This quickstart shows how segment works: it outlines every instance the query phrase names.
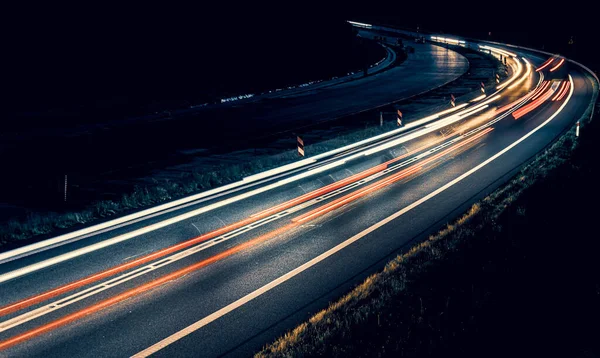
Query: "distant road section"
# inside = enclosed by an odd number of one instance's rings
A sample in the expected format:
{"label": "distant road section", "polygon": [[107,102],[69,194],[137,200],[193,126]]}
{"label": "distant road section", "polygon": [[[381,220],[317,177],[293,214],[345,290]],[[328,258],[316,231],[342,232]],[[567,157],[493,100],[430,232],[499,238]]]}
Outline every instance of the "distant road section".
{"label": "distant road section", "polygon": [[415,53],[409,55],[405,62],[398,66],[372,76],[323,88],[318,88],[263,101],[258,101],[225,110],[226,121],[219,121],[224,130],[233,126],[238,129],[246,127],[251,131],[256,131],[262,134],[285,129],[290,129],[334,119],[370,109],[417,95],[441,86],[458,78],[468,70],[469,64],[465,57],[452,50],[430,44],[411,44],[415,49]]}
{"label": "distant road section", "polygon": [[[47,357],[148,357],[197,357],[250,356],[268,342],[307,319],[370,275],[383,268],[387,260],[429,234],[513,177],[520,168],[590,112],[598,92],[597,79],[577,64],[533,51],[465,39],[464,46],[506,57],[512,76],[457,98],[456,106],[414,121],[379,136],[246,178],[242,182],[171,209],[153,213],[105,232],[93,233],[78,240],[20,257],[5,255],[0,267],[0,357],[42,356]],[[459,76],[462,58],[445,48],[425,44],[416,46],[415,55],[403,65],[380,74],[301,96],[264,101],[273,110],[268,119],[287,121],[288,129],[294,120],[320,120],[406,97]],[[242,106],[247,118],[260,123],[261,116]],[[230,127],[222,136],[241,130]],[[197,130],[198,136],[216,135]]]}
{"label": "distant road section", "polygon": [[[99,180],[102,174],[141,166],[153,161],[165,159],[183,149],[208,149],[225,146],[253,147],[248,143],[283,132],[300,131],[304,127],[331,120],[411,97],[443,85],[458,78],[468,70],[469,64],[465,57],[449,49],[431,44],[413,44],[415,51],[401,64],[365,77],[353,75],[352,81],[320,83],[297,90],[285,91],[276,96],[269,95],[250,101],[236,101],[212,108],[204,107],[187,109],[171,115],[152,115],[141,118],[63,128],[56,126],[0,134],[0,151],[6,170],[12,173],[5,181],[4,189],[0,193],[6,206],[18,204],[16,211],[27,207],[16,193],[26,190],[37,198],[49,194],[46,188],[67,172],[85,174],[79,184],[86,185],[88,180]],[[381,68],[373,66],[369,74]],[[77,155],[73,155],[72,148],[77,148]],[[379,66],[386,65],[385,60]],[[135,139],[135,146],[130,145]]]}
{"label": "distant road section", "polygon": [[[198,121],[209,123],[212,130],[194,134],[194,141],[202,139],[203,146],[218,144],[235,136],[247,136],[251,133],[263,135],[331,120],[411,97],[444,85],[463,75],[469,68],[468,59],[452,50],[430,44],[411,44],[416,50],[400,65],[382,72],[396,56],[388,48],[388,55],[384,61],[369,69],[369,73],[379,72],[361,79],[361,73],[351,74],[352,81],[345,78],[317,83],[310,86],[268,94],[214,106],[198,107],[170,112],[170,117],[156,118],[155,114],[115,122],[71,128],[57,128],[40,131],[22,132],[17,135],[6,134],[0,151],[7,147],[13,148],[27,140],[50,140],[54,138],[80,136],[91,137],[98,130],[109,128],[120,131],[119,127],[132,127],[148,122],[168,122],[177,120],[180,124],[174,129],[180,138],[182,130],[181,124],[188,122],[193,129],[197,128]],[[150,128],[145,128],[145,134],[150,144]],[[160,138],[164,135],[165,128],[160,128]]]}

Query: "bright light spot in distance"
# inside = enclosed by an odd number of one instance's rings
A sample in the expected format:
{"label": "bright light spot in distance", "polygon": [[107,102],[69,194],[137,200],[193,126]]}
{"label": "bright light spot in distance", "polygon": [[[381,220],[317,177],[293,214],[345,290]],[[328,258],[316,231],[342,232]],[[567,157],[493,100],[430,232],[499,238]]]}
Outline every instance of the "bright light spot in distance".
{"label": "bright light spot in distance", "polygon": [[348,23],[349,23],[356,26],[367,28],[372,28],[372,26],[371,24],[359,23],[361,22],[348,21]]}
{"label": "bright light spot in distance", "polygon": [[454,39],[441,37],[434,36],[430,36],[433,41],[449,43],[456,44],[464,44],[465,42],[466,41]]}
{"label": "bright light spot in distance", "polygon": [[484,45],[479,45],[479,47],[483,49],[490,50],[491,52],[495,52],[495,53],[504,55],[505,56],[516,57],[518,56],[514,53],[503,50],[496,48]]}

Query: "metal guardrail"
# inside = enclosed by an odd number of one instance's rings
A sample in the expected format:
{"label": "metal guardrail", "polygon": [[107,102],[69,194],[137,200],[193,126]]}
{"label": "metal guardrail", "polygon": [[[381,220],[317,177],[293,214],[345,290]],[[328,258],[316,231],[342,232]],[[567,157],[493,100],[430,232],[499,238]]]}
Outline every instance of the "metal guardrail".
{"label": "metal guardrail", "polygon": [[[537,53],[544,54],[549,56],[553,56],[556,54],[545,51],[537,49],[516,45],[503,43],[487,40],[475,39],[467,37],[457,36],[452,36],[454,37],[466,40],[473,42],[483,42],[503,46],[507,46],[519,49]],[[370,25],[369,29],[374,30],[379,30],[393,32],[415,37],[427,35],[430,36],[438,34],[433,33],[426,33],[412,31],[410,30],[398,29],[385,26],[374,25]],[[600,80],[597,74],[589,68],[583,64],[577,61],[567,58],[567,61],[576,65],[582,68],[591,74],[594,79],[595,79],[599,89],[600,89]],[[590,122],[595,114],[595,109],[596,101],[594,101],[592,111],[590,117]]]}

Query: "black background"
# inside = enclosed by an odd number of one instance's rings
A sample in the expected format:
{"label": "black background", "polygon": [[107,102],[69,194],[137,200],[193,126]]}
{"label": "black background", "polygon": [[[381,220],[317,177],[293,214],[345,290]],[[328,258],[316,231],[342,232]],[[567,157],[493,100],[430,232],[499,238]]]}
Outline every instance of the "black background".
{"label": "black background", "polygon": [[[336,61],[348,40],[346,19],[438,31],[533,46],[579,58],[597,70],[596,48],[597,42],[592,9],[571,2],[554,5],[542,2],[527,5],[517,2],[441,2],[354,2],[310,4],[303,2],[259,3],[194,3],[189,5],[136,3],[118,4],[81,2],[57,4],[22,4],[5,12],[3,51],[5,95],[3,99],[4,119],[18,113],[32,115],[51,109],[69,110],[96,109],[119,108],[119,115],[137,114],[141,111],[158,110],[176,100],[197,104],[223,96],[252,92],[267,84],[279,85],[290,84],[320,75]],[[575,45],[567,46],[571,35]]]}
{"label": "black background", "polygon": [[[442,32],[542,48],[577,59],[595,70],[600,70],[594,13],[588,6],[579,6],[572,2],[555,5],[548,3],[525,4],[504,2],[457,3],[397,2],[311,3],[304,2],[252,3],[206,3],[153,5],[149,3],[49,3],[45,5],[26,3],[3,9],[2,34],[2,90],[0,113],[0,135],[30,129],[75,127],[91,123],[113,121],[215,100],[224,97],[271,89],[335,75],[340,63],[353,55],[352,30],[345,20],[351,20],[416,29],[418,25],[423,31]],[[92,142],[84,137],[74,141],[43,139],[20,143],[1,143],[0,200],[25,203],[25,208],[62,199],[60,192],[64,173],[87,172],[118,164],[125,167],[137,156],[154,160],[163,150],[144,138],[144,125],[139,125],[134,134],[124,133],[110,140]],[[178,137],[162,137],[161,142],[165,148],[175,147]],[[202,131],[210,131],[210,123],[203,123]],[[55,199],[42,200],[42,193]],[[567,44],[572,35],[575,44]]]}

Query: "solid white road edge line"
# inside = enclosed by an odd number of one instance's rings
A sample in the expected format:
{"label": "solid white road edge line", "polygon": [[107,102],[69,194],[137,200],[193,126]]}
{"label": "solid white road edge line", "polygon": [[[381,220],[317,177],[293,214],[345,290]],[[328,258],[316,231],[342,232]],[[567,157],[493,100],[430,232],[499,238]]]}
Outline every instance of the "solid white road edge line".
{"label": "solid white road edge line", "polygon": [[[6,262],[15,257],[19,257],[27,253],[58,244],[72,239],[81,236],[87,235],[143,217],[191,202],[232,189],[242,186],[263,178],[260,173],[250,179],[246,178],[242,180],[186,197],[162,204],[99,224],[82,229],[74,231],[30,245],[8,251],[0,254],[0,263]],[[277,168],[278,171],[272,170],[268,171],[268,176],[272,176],[287,171],[291,170],[316,162],[315,159],[308,158],[304,160],[293,163]]]}
{"label": "solid white road edge line", "polygon": [[[84,238],[92,234],[100,233],[104,230],[116,229],[122,225],[126,225],[135,220],[146,217],[150,218],[165,210],[182,208],[195,201],[252,183],[312,164],[324,158],[330,157],[348,150],[355,149],[362,145],[376,142],[402,133],[430,121],[434,120],[447,113],[463,108],[469,104],[463,104],[454,108],[440,112],[436,114],[414,122],[400,128],[368,138],[303,160],[272,169],[246,177],[239,181],[159,205],[99,224],[88,227],[15,249],[0,253],[0,264],[37,252],[52,248],[79,238]],[[288,179],[286,183],[293,181]]]}
{"label": "solid white road edge line", "polygon": [[[286,210],[229,232],[174,254],[161,259],[158,265],[154,262],[122,274],[73,294],[39,307],[33,310],[7,320],[0,322],[0,333],[63,308],[132,280],[142,275],[146,275],[189,256],[214,246],[225,242],[249,231],[248,228],[255,229],[278,219],[283,218],[320,202],[323,198],[336,196],[363,184],[370,182],[412,163],[412,160],[408,160],[356,182]],[[446,148],[448,144],[457,142],[479,132],[485,127],[490,127],[489,123],[465,133],[461,136],[436,146],[434,152],[426,152],[418,156],[421,159]]]}
{"label": "solid white road edge line", "polygon": [[432,198],[466,178],[502,155],[529,137],[542,128],[557,116],[561,112],[571,99],[573,92],[573,80],[570,74],[569,79],[571,83],[571,89],[568,97],[558,110],[548,119],[528,133],[501,151],[457,178],[408,206],[366,229],[329,250],[284,275],[230,304],[211,314],[140,352],[132,356],[136,358],[146,357],[162,349],[214,321],[285,282],[302,272],[317,264],[374,231],[390,222],[428,200]]}
{"label": "solid white road edge line", "polygon": [[[377,146],[375,148],[359,150],[357,153],[339,160],[276,182],[200,208],[114,237],[97,243],[20,268],[0,275],[0,283],[17,278],[22,276],[110,246],[159,229],[207,212],[253,196],[307,177],[342,165],[349,161],[362,156],[379,152],[398,144],[403,143],[439,129],[442,125],[430,128],[424,127],[424,130],[409,134],[389,143]],[[463,118],[476,112],[466,109],[442,120],[444,126],[450,124],[445,122],[448,118]],[[482,103],[475,106],[477,108],[497,99],[501,96],[499,95],[488,99]],[[28,246],[5,253],[20,257],[24,253],[12,253],[15,251],[28,248]],[[370,140],[380,137],[380,135],[366,139]],[[4,258],[0,253],[0,264]],[[404,128],[400,129],[408,130],[409,124]],[[383,134],[389,135],[394,130]],[[363,141],[350,145],[355,146]],[[331,152],[344,149],[340,148]],[[459,117],[462,113],[463,117]]]}
{"label": "solid white road edge line", "polygon": [[8,281],[39,270],[80,256],[130,239],[137,236],[153,231],[190,218],[203,213],[219,208],[232,203],[289,183],[291,179],[296,178],[297,179],[307,177],[330,169],[345,164],[345,160],[342,160],[325,165],[314,170],[300,174],[294,177],[282,180],[277,182],[236,196],[180,215],[175,217],[164,220],[124,234],[60,255],[0,275],[0,283]]}

